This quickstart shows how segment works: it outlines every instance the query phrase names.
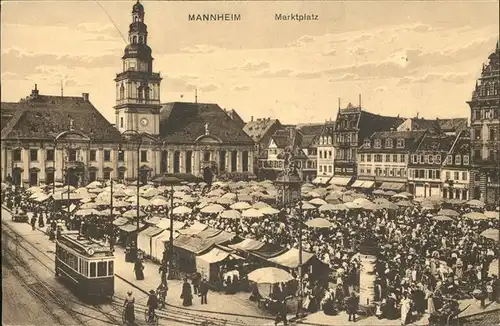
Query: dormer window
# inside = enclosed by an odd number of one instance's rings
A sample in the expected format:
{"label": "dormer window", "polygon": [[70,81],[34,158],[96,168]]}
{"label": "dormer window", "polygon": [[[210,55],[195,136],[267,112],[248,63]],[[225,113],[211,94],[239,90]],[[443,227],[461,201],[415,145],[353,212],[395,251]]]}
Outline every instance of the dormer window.
{"label": "dormer window", "polygon": [[391,139],[386,139],[385,143],[385,147],[388,148],[393,148],[393,140]]}
{"label": "dormer window", "polygon": [[379,139],[375,139],[374,144],[374,148],[381,148],[381,140]]}
{"label": "dormer window", "polygon": [[397,148],[404,148],[405,146],[405,140],[400,138],[401,139],[397,139]]}
{"label": "dormer window", "polygon": [[447,165],[452,165],[453,163],[453,159],[452,155],[447,155],[446,162]]}
{"label": "dormer window", "polygon": [[441,155],[439,154],[437,155],[436,155],[435,159],[435,163],[440,164],[441,162]]}
{"label": "dormer window", "polygon": [[469,157],[468,155],[464,155],[463,158],[463,165],[469,165]]}
{"label": "dormer window", "polygon": [[428,162],[429,164],[433,164],[434,159],[433,161],[433,155],[428,155]]}
{"label": "dormer window", "polygon": [[369,139],[365,139],[364,142],[363,147],[366,148],[370,148],[371,146],[370,140]]}
{"label": "dormer window", "polygon": [[455,163],[456,165],[460,165],[461,163],[461,156],[459,155],[455,155]]}

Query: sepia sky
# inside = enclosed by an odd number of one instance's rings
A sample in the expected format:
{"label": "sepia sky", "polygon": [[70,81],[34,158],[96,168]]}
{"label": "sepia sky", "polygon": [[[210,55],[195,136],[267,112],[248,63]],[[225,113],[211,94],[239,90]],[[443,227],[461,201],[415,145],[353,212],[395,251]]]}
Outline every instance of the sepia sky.
{"label": "sepia sky", "polygon": [[[467,104],[483,63],[494,49],[499,34],[498,1],[414,2],[332,2],[191,2],[143,1],[149,33],[148,42],[153,51],[154,70],[162,73],[161,101],[194,101],[194,88],[198,87],[198,102],[217,102],[222,108],[235,108],[246,121],[252,117],[276,117],[285,123],[321,122],[336,116],[339,96],[342,106],[358,103],[358,93],[362,94],[362,107],[371,112],[389,115],[436,117],[469,117]],[[41,94],[59,95],[62,79],[65,95],[78,95],[87,91],[93,103],[110,121],[114,122],[115,76],[121,70],[121,58],[125,44],[119,33],[127,39],[133,1],[23,2],[3,1],[1,13],[1,91],[2,101],[17,101],[28,94],[36,82]],[[198,13],[241,13],[241,22],[188,22],[188,15]],[[319,21],[275,21],[275,13],[296,13],[319,14]]]}

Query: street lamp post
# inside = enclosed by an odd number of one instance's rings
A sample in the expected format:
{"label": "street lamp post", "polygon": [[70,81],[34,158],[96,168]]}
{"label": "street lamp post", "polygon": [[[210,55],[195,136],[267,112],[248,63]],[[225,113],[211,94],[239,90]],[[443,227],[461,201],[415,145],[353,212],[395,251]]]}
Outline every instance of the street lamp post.
{"label": "street lamp post", "polygon": [[[136,202],[137,206],[136,207],[137,217],[136,215],[137,221],[137,232],[139,231],[140,227],[140,207],[139,203],[140,193],[140,177],[139,179],[140,173],[140,151],[142,144],[142,134],[137,131],[133,130],[127,130],[122,133],[122,136],[132,136],[132,138],[134,138],[138,140],[137,150],[136,151],[137,161],[136,170],[137,168],[136,175],[137,173],[136,192]],[[137,247],[137,242],[136,245]]]}
{"label": "street lamp post", "polygon": [[277,199],[276,197],[277,204],[283,207],[293,207],[294,212],[298,202],[299,210],[297,216],[299,220],[299,265],[299,294],[297,312],[297,317],[301,316],[302,307],[303,287],[302,258],[302,230],[303,214],[301,198],[301,187],[302,181],[298,172],[297,166],[294,160],[295,147],[292,140],[292,145],[287,148],[283,154],[284,162],[282,171],[275,182],[277,190]]}
{"label": "street lamp post", "polygon": [[183,181],[175,176],[169,176],[165,174],[164,175],[153,180],[155,182],[157,182],[163,185],[170,185],[170,205],[168,214],[170,219],[170,235],[169,248],[170,254],[168,279],[173,279],[174,277],[173,269],[174,269],[173,263],[174,239],[174,233],[173,210],[174,186],[174,185],[179,184]]}

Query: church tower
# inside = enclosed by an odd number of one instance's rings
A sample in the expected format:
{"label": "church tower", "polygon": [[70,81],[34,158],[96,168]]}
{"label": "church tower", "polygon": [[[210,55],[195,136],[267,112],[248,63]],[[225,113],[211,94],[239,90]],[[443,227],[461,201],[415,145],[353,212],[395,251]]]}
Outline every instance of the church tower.
{"label": "church tower", "polygon": [[161,77],[159,73],[153,72],[153,64],[152,51],[148,44],[148,37],[147,26],[144,22],[144,18],[145,14],[143,5],[138,0],[132,10],[132,22],[129,27],[128,45],[125,47],[124,54],[122,58],[122,72],[118,73],[115,78],[116,86],[116,103],[115,107],[116,127],[121,133],[127,130],[135,130],[139,132],[145,132],[154,135],[159,135],[160,90]]}

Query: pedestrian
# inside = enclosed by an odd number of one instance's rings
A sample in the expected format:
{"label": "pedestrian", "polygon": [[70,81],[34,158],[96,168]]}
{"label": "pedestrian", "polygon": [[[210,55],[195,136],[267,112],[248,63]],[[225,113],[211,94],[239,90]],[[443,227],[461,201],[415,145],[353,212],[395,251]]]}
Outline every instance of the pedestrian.
{"label": "pedestrian", "polygon": [[35,230],[36,228],[36,217],[33,215],[31,219],[31,222],[32,230]]}
{"label": "pedestrian", "polygon": [[187,278],[184,278],[184,282],[182,288],[182,292],[180,298],[183,299],[183,306],[191,306],[192,304],[192,298],[193,298],[192,294],[192,290],[191,285],[188,281]]}
{"label": "pedestrian", "polygon": [[356,296],[355,292],[352,292],[350,296],[346,299],[346,308],[348,315],[348,321],[351,321],[356,322],[356,316],[358,308],[358,299]]}
{"label": "pedestrian", "polygon": [[208,304],[207,301],[207,296],[209,288],[206,278],[203,278],[202,282],[201,282],[199,287],[199,291],[201,298],[201,304]]}
{"label": "pedestrian", "polygon": [[195,272],[192,279],[192,283],[193,287],[194,295],[197,295],[199,292],[200,282],[201,278],[201,274],[197,271],[198,272]]}

